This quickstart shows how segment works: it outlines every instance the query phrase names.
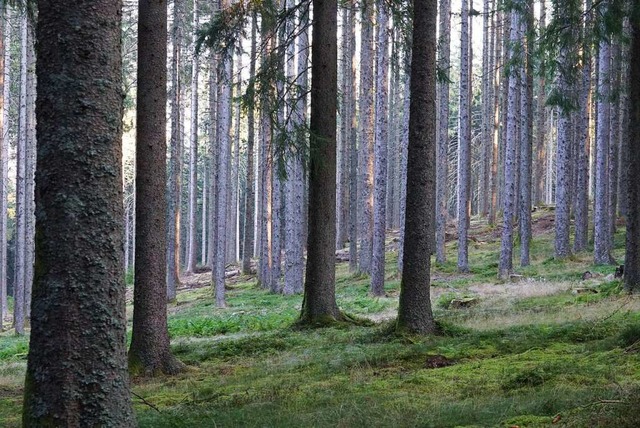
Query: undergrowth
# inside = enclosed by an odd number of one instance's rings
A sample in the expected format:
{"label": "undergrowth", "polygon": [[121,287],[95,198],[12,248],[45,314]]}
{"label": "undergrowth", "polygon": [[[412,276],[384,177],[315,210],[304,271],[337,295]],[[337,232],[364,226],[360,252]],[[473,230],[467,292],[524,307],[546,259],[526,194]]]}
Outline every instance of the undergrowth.
{"label": "undergrowth", "polygon": [[[616,266],[593,266],[590,253],[578,254],[567,260],[551,259],[552,234],[536,236],[532,244],[532,266],[516,269],[518,283],[497,282],[497,255],[499,244],[491,229],[477,229],[480,236],[470,251],[471,274],[457,274],[453,244],[448,248],[449,262],[433,267],[432,300],[441,335],[424,337],[395,333],[394,322],[400,285],[396,271],[397,253],[388,253],[386,297],[371,297],[367,277],[349,272],[346,262],[337,267],[336,295],[340,309],[354,318],[372,321],[319,329],[301,329],[293,327],[300,313],[301,296],[285,297],[257,288],[254,280],[245,278],[228,289],[228,308],[217,309],[210,286],[183,291],[169,309],[169,328],[174,354],[190,367],[178,376],[135,380],[132,396],[140,427],[295,427],[299,426],[384,427],[551,427],[640,427],[640,301],[622,293],[620,281],[609,278]],[[0,338],[0,426],[19,426],[21,391],[28,340],[6,334]],[[474,305],[454,308],[452,299],[474,298]],[[618,232],[614,256],[621,258],[622,231]],[[596,274],[594,279],[583,281],[581,277],[586,270]]]}

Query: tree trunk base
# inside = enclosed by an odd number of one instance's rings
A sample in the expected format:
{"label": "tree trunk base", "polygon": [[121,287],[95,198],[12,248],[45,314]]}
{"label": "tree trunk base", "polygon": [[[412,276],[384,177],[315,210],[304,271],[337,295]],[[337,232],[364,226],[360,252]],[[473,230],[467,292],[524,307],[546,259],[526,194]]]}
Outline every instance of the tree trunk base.
{"label": "tree trunk base", "polygon": [[129,372],[132,377],[156,377],[164,375],[172,376],[181,373],[186,369],[186,365],[177,359],[176,357],[169,353],[167,353],[160,358],[154,358],[153,362],[149,364],[145,364],[140,356],[130,353],[129,356]]}

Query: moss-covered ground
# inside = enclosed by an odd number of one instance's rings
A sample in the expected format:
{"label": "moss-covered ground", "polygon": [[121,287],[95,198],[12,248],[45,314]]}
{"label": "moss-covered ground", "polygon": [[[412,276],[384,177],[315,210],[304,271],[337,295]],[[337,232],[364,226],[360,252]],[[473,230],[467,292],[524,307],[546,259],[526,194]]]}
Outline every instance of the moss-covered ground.
{"label": "moss-covered ground", "polygon": [[[553,233],[542,231],[533,238],[531,267],[518,270],[514,282],[502,283],[496,280],[499,241],[490,230],[479,226],[470,248],[471,274],[461,276],[455,272],[455,244],[450,243],[450,263],[434,267],[433,307],[444,334],[437,337],[398,336],[392,331],[400,285],[395,272],[396,254],[389,252],[387,298],[369,297],[367,279],[349,274],[347,264],[338,265],[337,296],[340,307],[349,314],[372,320],[371,324],[307,330],[293,328],[301,303],[301,296],[285,297],[257,289],[253,278],[243,278],[229,287],[228,309],[216,309],[210,286],[194,286],[179,293],[177,302],[170,307],[169,326],[174,353],[189,367],[181,376],[133,380],[132,391],[139,424],[143,427],[542,427],[640,427],[640,298],[622,294],[619,281],[610,277],[616,266],[592,266],[590,253],[578,254],[563,262],[551,258]],[[0,427],[19,426],[21,394],[28,340],[7,333],[0,337]],[[623,260],[623,229],[617,234],[615,258]],[[471,304],[459,309],[450,300],[465,297]],[[586,270],[595,274],[593,279],[581,280]]]}

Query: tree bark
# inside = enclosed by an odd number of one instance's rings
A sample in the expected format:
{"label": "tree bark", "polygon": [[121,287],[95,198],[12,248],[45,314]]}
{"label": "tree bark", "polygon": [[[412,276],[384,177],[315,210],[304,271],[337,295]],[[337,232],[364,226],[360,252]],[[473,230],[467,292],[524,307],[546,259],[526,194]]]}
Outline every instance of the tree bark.
{"label": "tree bark", "polygon": [[37,197],[37,266],[33,291],[34,302],[23,411],[23,426],[105,426],[134,427],[135,421],[129,397],[129,385],[126,363],[126,341],[125,290],[123,274],[123,225],[121,143],[123,105],[121,55],[121,1],[101,1],[73,3],[40,0],[38,4],[37,33],[38,88],[37,109],[38,122]]}
{"label": "tree bark", "polygon": [[132,373],[138,375],[174,374],[181,370],[181,364],[171,355],[167,323],[166,296],[166,220],[165,216],[167,205],[164,196],[166,181],[166,46],[166,2],[141,1],[138,28],[138,55],[136,133],[136,249],[133,326],[132,340],[129,352],[129,366]]}
{"label": "tree bark", "polygon": [[471,65],[470,56],[469,11],[469,0],[461,0],[461,60],[459,90],[458,161],[457,210],[458,236],[458,260],[457,264],[459,272],[469,272],[468,249],[468,235],[471,205],[471,111],[470,88]]}
{"label": "tree bark", "polygon": [[448,214],[448,169],[449,127],[449,91],[450,47],[451,7],[450,0],[440,0],[440,33],[438,57],[438,66],[441,72],[447,77],[437,83],[437,93],[439,106],[438,110],[437,151],[436,173],[437,177],[436,183],[437,187],[436,196],[436,232],[435,236],[436,248],[436,261],[441,264],[446,262],[445,239]]}
{"label": "tree bark", "polygon": [[435,214],[434,205],[435,201],[436,125],[435,121],[436,75],[435,71],[436,49],[436,18],[437,2],[433,0],[414,0],[414,14],[411,74],[411,87],[407,179],[407,190],[404,262],[397,325],[398,329],[421,334],[435,333],[437,329],[432,313],[430,299],[430,259],[432,251],[434,229],[429,225],[433,222]]}
{"label": "tree bark", "polygon": [[374,228],[371,267],[371,293],[375,296],[384,296],[385,247],[386,237],[386,210],[387,172],[388,152],[387,148],[388,140],[388,67],[389,63],[388,44],[388,13],[384,2],[378,2],[377,15],[377,42],[376,91],[375,110],[376,118],[374,176]]}
{"label": "tree bark", "polygon": [[363,0],[362,9],[360,75],[361,82],[360,95],[360,110],[359,114],[360,120],[360,176],[359,209],[360,217],[359,221],[360,249],[358,259],[360,264],[359,268],[362,273],[371,274],[372,243],[373,239],[373,188],[374,158],[373,154],[375,141],[374,130],[375,111],[374,106],[374,82],[373,78],[374,62],[373,40],[374,36],[374,0]]}
{"label": "tree bark", "polygon": [[626,292],[640,293],[640,181],[636,175],[640,169],[640,24],[637,20],[631,19],[631,40],[629,66],[629,77],[627,81],[629,109],[628,147],[627,186],[627,192],[628,206],[626,228],[626,249],[624,275],[624,284]]}
{"label": "tree bark", "polygon": [[198,0],[194,0],[193,7],[193,42],[190,54],[192,55],[191,94],[191,111],[190,134],[189,163],[189,209],[187,261],[186,274],[193,274],[197,264],[197,213],[198,209],[197,205],[198,181],[197,169],[198,161],[198,92],[199,66],[199,57],[196,53],[196,42],[199,18],[198,11]]}
{"label": "tree bark", "polygon": [[312,47],[310,136],[309,201],[308,217],[309,221],[308,253],[303,304],[301,314],[301,322],[316,324],[324,324],[343,319],[335,298],[335,246],[336,232],[335,225],[336,207],[335,203],[336,187],[336,123],[337,101],[337,0],[313,0],[314,24],[313,22]]}

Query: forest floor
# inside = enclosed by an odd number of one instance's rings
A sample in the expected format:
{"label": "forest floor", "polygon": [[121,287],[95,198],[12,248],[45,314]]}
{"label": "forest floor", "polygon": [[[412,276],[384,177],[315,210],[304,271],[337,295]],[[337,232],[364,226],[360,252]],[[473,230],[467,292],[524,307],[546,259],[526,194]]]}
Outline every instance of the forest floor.
{"label": "forest floor", "polygon": [[[229,282],[227,309],[216,309],[207,273],[182,279],[185,285],[169,309],[169,327],[174,352],[189,368],[179,376],[133,380],[134,404],[141,427],[473,427],[640,427],[640,298],[623,294],[620,281],[612,277],[616,266],[593,266],[591,253],[578,254],[563,262],[553,259],[552,212],[536,211],[531,266],[517,270],[511,282],[496,281],[500,231],[474,221],[470,254],[471,274],[456,274],[455,242],[448,243],[449,262],[433,268],[432,300],[435,314],[444,332],[443,336],[421,337],[393,334],[399,291],[393,235],[389,239],[386,298],[372,298],[368,293],[368,279],[349,274],[347,262],[337,265],[337,300],[343,312],[371,320],[371,325],[355,325],[305,331],[291,327],[299,314],[301,296],[284,297],[256,288],[254,278],[239,277]],[[27,351],[27,338],[17,338],[9,332],[0,336],[0,427],[19,426],[21,398]],[[624,231],[621,227],[616,236],[614,257],[621,262],[624,254]],[[581,279],[589,270],[591,279]]]}

